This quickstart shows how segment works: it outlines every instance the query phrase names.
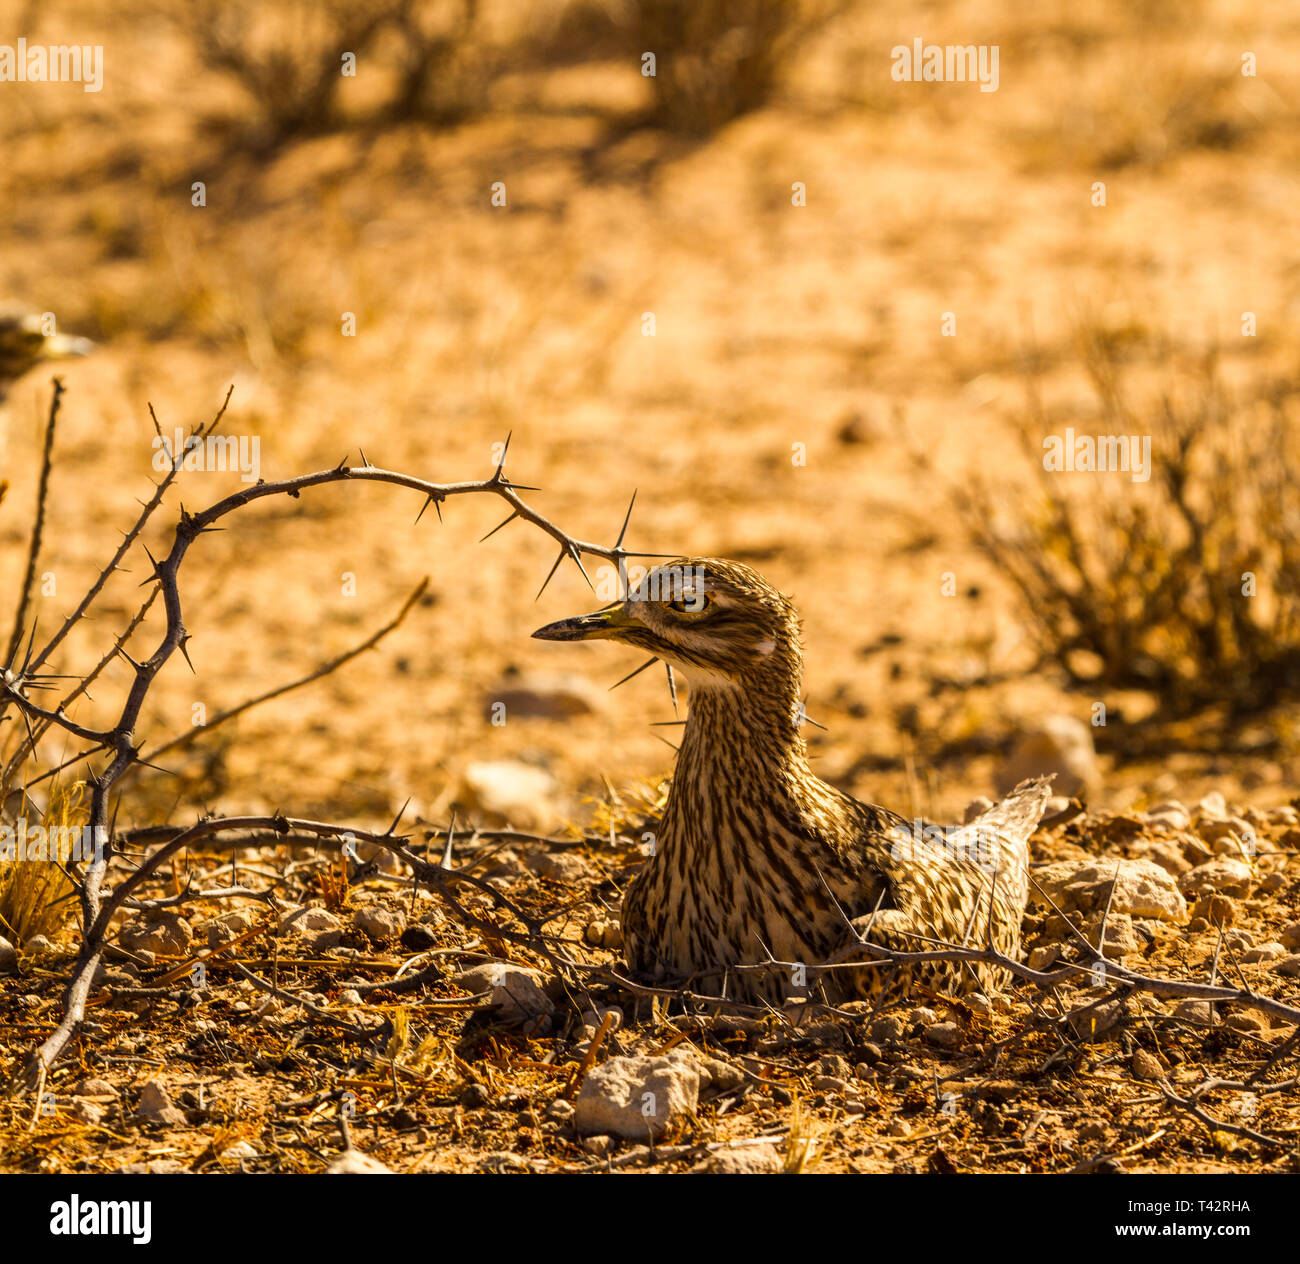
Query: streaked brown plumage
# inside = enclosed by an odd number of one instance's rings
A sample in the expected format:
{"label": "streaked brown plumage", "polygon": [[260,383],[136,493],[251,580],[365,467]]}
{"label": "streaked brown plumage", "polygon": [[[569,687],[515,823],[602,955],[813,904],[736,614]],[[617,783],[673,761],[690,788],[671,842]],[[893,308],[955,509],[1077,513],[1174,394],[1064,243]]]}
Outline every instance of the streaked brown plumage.
{"label": "streaked brown plumage", "polygon": [[[1027,883],[1028,841],[1049,791],[1045,779],[1022,783],[1012,795],[956,833],[914,839],[914,826],[889,810],[859,802],[818,778],[809,766],[802,732],[800,625],[793,604],[748,566],[716,558],[678,560],[652,571],[622,604],[543,628],[533,635],[550,640],[613,639],[647,650],[680,671],[689,683],[689,714],[654,852],[627,890],[622,916],[625,950],[632,969],[741,999],[772,999],[806,993],[795,971],[734,971],[770,959],[813,967],[852,946],[855,929],[884,947],[917,952],[945,943],[992,944],[1002,953],[1018,957]],[[905,968],[879,964],[822,975],[824,993],[831,1000],[906,991],[915,983],[948,992],[994,989],[1004,981],[1002,969],[966,963],[926,963]]]}

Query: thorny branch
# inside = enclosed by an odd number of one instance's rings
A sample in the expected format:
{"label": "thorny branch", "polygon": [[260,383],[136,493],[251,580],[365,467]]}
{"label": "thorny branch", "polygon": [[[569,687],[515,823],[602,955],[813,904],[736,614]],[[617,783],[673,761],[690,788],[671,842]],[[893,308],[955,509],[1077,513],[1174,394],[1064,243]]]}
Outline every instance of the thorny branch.
{"label": "thorny branch", "polygon": [[[34,749],[40,737],[32,726],[57,727],[90,747],[111,754],[107,767],[92,776],[88,827],[91,837],[105,840],[77,884],[83,930],[83,947],[66,994],[64,1020],[35,1055],[27,1077],[45,1074],[81,1019],[90,983],[104,947],[111,917],[168,855],[220,828],[203,821],[157,851],[105,898],[102,885],[117,848],[109,828],[109,800],[116,784],[145,762],[135,732],[146,697],[158,674],[178,650],[184,657],[191,635],[184,624],[178,572],[193,542],[239,509],[272,496],[299,497],[304,491],[334,483],[380,482],[417,491],[425,498],[417,521],[432,504],[440,520],[444,503],[464,495],[495,495],[506,502],[511,512],[501,527],[518,518],[535,526],[556,541],[560,549],[542,591],[566,558],[573,561],[591,586],[582,556],[597,557],[614,564],[623,583],[629,558],[653,556],[624,548],[627,519],[613,547],[574,538],[525,502],[505,470],[509,437],[491,477],[478,481],[439,483],[372,466],[362,453],[359,467],[346,464],[284,480],[261,481],[194,514],[182,506],[169,549],[161,559],[149,554],[153,587],[141,611],[114,649],[132,668],[135,675],[115,724],[99,730],[75,722],[64,710],[88,682],[50,710],[33,701],[30,691],[48,686],[39,669],[82,617],[139,537],[183,467],[184,453],[170,453],[171,465],[111,559],[58,631],[38,653],[30,645],[21,662],[22,606],[0,680],[0,715],[13,705],[27,724],[27,749]],[[124,643],[157,595],[161,594],[167,623],[162,638],[148,657],[138,662],[127,654]],[[33,573],[38,559],[54,429],[62,387],[57,383],[47,429],[45,471],[28,569]],[[223,418],[230,399],[229,391],[214,419],[195,429],[187,443],[206,440]],[[325,674],[327,668],[246,705],[251,705]],[[260,823],[278,829],[278,819]],[[322,833],[340,833],[333,827],[322,827]],[[411,854],[409,862],[428,868]]]}

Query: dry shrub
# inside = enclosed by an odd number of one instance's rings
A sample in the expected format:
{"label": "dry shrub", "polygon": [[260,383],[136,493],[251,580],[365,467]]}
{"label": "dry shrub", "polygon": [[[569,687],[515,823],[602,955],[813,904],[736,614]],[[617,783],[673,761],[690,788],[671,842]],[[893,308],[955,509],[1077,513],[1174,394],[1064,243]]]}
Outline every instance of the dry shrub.
{"label": "dry shrub", "polygon": [[490,51],[477,41],[478,0],[378,0],[362,5],[350,0],[286,0],[270,6],[259,0],[200,0],[193,4],[164,10],[193,44],[198,58],[206,65],[229,74],[242,88],[254,122],[246,141],[267,149],[292,137],[330,130],[343,124],[340,96],[355,79],[342,74],[344,54],[352,54],[371,79],[383,81],[385,90],[370,105],[371,118],[444,122],[463,117],[484,105]]}
{"label": "dry shrub", "polygon": [[[1019,431],[1038,492],[1027,498],[976,481],[955,492],[958,506],[977,544],[1019,591],[1027,623],[1045,658],[1059,663],[1073,685],[1093,689],[1136,689],[1156,695],[1155,721],[1185,718],[1217,707],[1227,718],[1248,715],[1300,694],[1300,436],[1296,415],[1300,383],[1288,380],[1263,383],[1244,400],[1230,398],[1213,351],[1198,358],[1171,388],[1143,407],[1130,404],[1121,344],[1092,328],[1082,334],[1083,359],[1098,409],[1088,420],[1049,418],[1031,378],[1029,413]],[[1045,469],[1043,437],[1063,433],[1067,424],[1081,434],[1150,436],[1150,480],[1141,483],[1122,473],[1053,472]]]}
{"label": "dry shrub", "polygon": [[655,97],[655,123],[676,132],[705,136],[734,118],[763,106],[772,97],[780,76],[800,44],[838,12],[841,6],[832,0],[632,0],[630,24],[638,49],[655,53],[657,74],[651,80]]}
{"label": "dry shrub", "polygon": [[60,866],[71,860],[71,844],[64,830],[78,830],[87,824],[88,816],[83,783],[76,783],[54,793],[40,825],[54,835],[57,858],[52,855],[46,860],[0,860],[0,934],[17,944],[23,944],[36,935],[54,936],[63,926],[72,910],[73,888]]}
{"label": "dry shrub", "polygon": [[255,109],[264,143],[274,143],[292,134],[326,127],[333,119],[337,96],[345,81],[341,73],[343,54],[352,53],[360,60],[382,27],[394,17],[399,5],[393,0],[358,6],[347,0],[304,0],[267,6],[254,0],[205,0],[167,12],[190,35],[204,64],[229,73],[238,81]]}

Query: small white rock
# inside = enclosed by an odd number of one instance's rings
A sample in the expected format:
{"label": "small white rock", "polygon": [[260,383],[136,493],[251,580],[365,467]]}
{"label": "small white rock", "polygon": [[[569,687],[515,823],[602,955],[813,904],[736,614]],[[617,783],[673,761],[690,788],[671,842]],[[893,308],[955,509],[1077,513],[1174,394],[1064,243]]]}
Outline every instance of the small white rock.
{"label": "small white rock", "polygon": [[693,1116],[697,1106],[700,1078],[697,1069],[686,1059],[667,1057],[621,1056],[589,1070],[575,1104],[574,1125],[578,1133],[611,1135],[637,1140],[660,1137],[677,1121]]}
{"label": "small white rock", "polygon": [[505,962],[487,962],[460,973],[453,980],[456,985],[471,994],[491,991],[490,1004],[497,1009],[505,1021],[527,1021],[549,1016],[554,1010],[554,1005],[542,986],[544,977],[541,972]]}
{"label": "small white rock", "polygon": [[123,927],[117,940],[125,950],[136,952],[151,952],[157,955],[174,957],[185,955],[193,938],[192,926],[183,916],[172,910],[160,910]]}
{"label": "small white rock", "polygon": [[167,1125],[183,1124],[187,1122],[187,1117],[181,1109],[175,1106],[163,1085],[156,1081],[148,1081],[142,1086],[136,1112],[150,1122]]}
{"label": "small white rock", "polygon": [[326,1169],[326,1174],[392,1174],[391,1170],[381,1162],[354,1149],[344,1151],[332,1161]]}
{"label": "small white rock", "polygon": [[549,823],[555,816],[554,799],[557,787],[554,778],[544,769],[517,761],[501,760],[474,762],[465,769],[462,779],[462,790],[469,806],[500,817],[514,824],[538,826]]}
{"label": "small white rock", "polygon": [[1091,727],[1075,717],[1066,715],[1051,715],[1045,717],[1018,738],[1006,764],[997,777],[998,792],[1006,794],[1024,779],[1055,774],[1052,790],[1059,795],[1075,795],[1095,784],[1100,779]]}
{"label": "small white rock", "polygon": [[405,928],[405,916],[400,911],[376,904],[367,906],[356,911],[353,919],[355,927],[364,933],[371,939],[378,942],[388,942],[399,938]]}

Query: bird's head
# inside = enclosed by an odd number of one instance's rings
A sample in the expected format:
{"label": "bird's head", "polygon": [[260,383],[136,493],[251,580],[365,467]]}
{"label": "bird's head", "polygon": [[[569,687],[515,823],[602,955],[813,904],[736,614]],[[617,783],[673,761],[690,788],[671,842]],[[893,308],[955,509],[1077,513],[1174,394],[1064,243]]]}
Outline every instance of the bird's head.
{"label": "bird's head", "polygon": [[801,659],[799,618],[791,602],[750,567],[736,562],[711,558],[683,558],[655,567],[629,594],[627,599],[588,615],[563,620],[538,629],[532,636],[543,640],[568,641],[603,639],[621,642],[653,654],[679,670],[695,687],[742,686],[777,677],[798,683]]}
{"label": "bird's head", "polygon": [[86,339],[50,332],[43,314],[0,309],[0,383],[16,379],[43,360],[54,360],[87,355],[95,345]]}

